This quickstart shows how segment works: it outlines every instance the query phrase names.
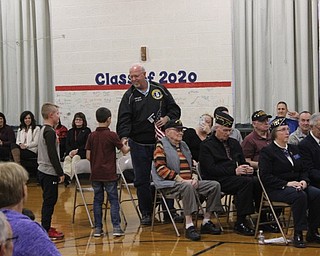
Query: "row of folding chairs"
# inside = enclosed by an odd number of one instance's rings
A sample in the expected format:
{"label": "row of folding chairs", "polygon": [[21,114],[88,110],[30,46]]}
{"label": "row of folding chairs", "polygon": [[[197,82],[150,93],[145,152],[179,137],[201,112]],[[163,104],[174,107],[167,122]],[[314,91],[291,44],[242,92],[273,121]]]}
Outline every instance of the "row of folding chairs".
{"label": "row of folding chairs", "polygon": [[[257,217],[257,221],[255,224],[252,222],[255,228],[255,236],[257,236],[260,226],[271,222],[265,223],[267,222],[261,223],[261,217],[262,209],[268,208],[273,217],[272,223],[274,223],[278,226],[285,243],[288,244],[288,240],[286,236],[288,232],[291,216],[291,210],[289,210],[289,217],[285,220],[285,209],[290,207],[290,205],[280,202],[274,202],[270,200],[262,182],[258,171],[258,178],[262,188],[262,198]],[[122,208],[122,204],[130,201],[139,219],[141,219],[141,215],[138,208],[137,198],[135,197],[133,192],[134,186],[132,181],[128,182],[124,171],[133,169],[130,153],[117,159],[117,171],[120,177],[119,182],[119,198],[121,214],[124,220],[125,225],[127,225],[127,221]],[[75,164],[75,187],[74,204],[72,220],[74,224],[76,209],[81,206],[84,207],[90,223],[91,227],[94,227],[89,208],[91,204],[87,202],[84,193],[89,192],[93,193],[93,190],[91,186],[84,186],[79,178],[79,174],[90,173],[90,161],[83,159]],[[166,212],[167,212],[177,236],[181,236],[178,229],[168,206],[166,203],[166,199],[171,198],[175,200],[179,208],[175,209],[183,214],[183,208],[180,204],[178,197],[164,193],[163,189],[155,188],[154,202],[153,206],[154,206],[152,218],[152,231],[154,228],[156,215],[161,220],[160,214]],[[227,224],[229,221],[229,216],[234,211],[232,201],[233,195],[222,193],[222,197],[224,200],[223,206],[225,210]],[[218,224],[223,232],[223,228],[221,224],[220,217],[217,213],[214,213]],[[278,217],[274,207],[280,208],[279,207],[283,208],[282,215]],[[204,212],[204,208],[201,203],[198,197],[196,197],[198,201],[199,211]],[[78,194],[80,194],[82,201],[81,203],[77,203]],[[160,208],[160,201],[163,201],[165,209]],[[107,210],[107,200],[106,198],[105,211],[105,217]],[[196,170],[198,173],[199,177],[201,177],[198,166]],[[125,191],[128,196],[123,196]],[[283,227],[285,227],[285,233]]]}

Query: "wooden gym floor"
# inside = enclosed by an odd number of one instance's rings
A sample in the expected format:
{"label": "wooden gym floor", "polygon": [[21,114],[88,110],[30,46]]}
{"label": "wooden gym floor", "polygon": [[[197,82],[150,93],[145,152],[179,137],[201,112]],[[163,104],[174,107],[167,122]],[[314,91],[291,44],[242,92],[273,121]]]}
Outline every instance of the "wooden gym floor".
{"label": "wooden gym floor", "polygon": [[[62,255],[70,256],[77,255],[157,255],[224,255],[251,256],[255,255],[264,256],[276,256],[280,255],[285,256],[291,255],[300,256],[311,256],[320,255],[320,244],[308,244],[308,247],[304,249],[297,249],[292,246],[278,245],[258,245],[257,240],[252,237],[247,237],[236,234],[232,231],[232,224],[227,224],[225,218],[221,218],[222,224],[224,230],[223,234],[218,236],[208,235],[202,235],[201,241],[197,242],[192,242],[184,237],[183,224],[177,224],[178,228],[181,233],[181,237],[177,237],[171,224],[158,224],[152,233],[151,227],[140,227],[138,218],[130,202],[123,203],[122,207],[128,222],[125,232],[125,236],[118,238],[112,237],[112,228],[109,211],[104,226],[104,230],[108,232],[103,238],[94,238],[84,207],[79,207],[76,211],[76,216],[75,223],[72,225],[72,219],[74,192],[74,183],[67,188],[60,184],[58,202],[55,208],[52,225],[65,234],[64,240],[54,242]],[[25,206],[33,211],[36,216],[36,221],[40,222],[41,215],[42,191],[35,181],[31,181],[28,185],[28,200]],[[275,234],[265,233],[266,238],[272,238],[279,237],[279,234]],[[89,201],[92,195],[87,195]],[[81,202],[80,195],[77,202]],[[292,230],[288,232],[290,238]]]}

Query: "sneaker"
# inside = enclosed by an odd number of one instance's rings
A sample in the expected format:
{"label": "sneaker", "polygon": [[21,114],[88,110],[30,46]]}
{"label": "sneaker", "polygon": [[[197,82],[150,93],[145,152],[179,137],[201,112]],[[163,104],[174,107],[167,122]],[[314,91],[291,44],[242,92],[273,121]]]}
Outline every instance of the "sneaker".
{"label": "sneaker", "polygon": [[200,234],[196,231],[194,226],[189,227],[187,230],[186,228],[185,237],[193,241],[199,241],[201,238]]}
{"label": "sneaker", "polygon": [[101,227],[96,227],[94,233],[94,237],[101,237],[103,235],[103,231]]}
{"label": "sneaker", "polygon": [[205,234],[220,235],[221,233],[221,229],[216,227],[211,221],[208,221],[207,223],[203,225],[202,223],[201,226],[200,232],[201,234]]}
{"label": "sneaker", "polygon": [[64,186],[67,187],[71,184],[71,180],[70,176],[69,176],[66,174],[65,173]]}
{"label": "sneaker", "polygon": [[141,225],[146,225],[150,226],[151,224],[151,216],[146,214],[142,216],[141,221],[140,220]]}
{"label": "sneaker", "polygon": [[57,240],[62,239],[64,238],[64,234],[62,232],[58,231],[54,228],[51,227],[48,232],[48,235],[51,240]]}
{"label": "sneaker", "polygon": [[113,236],[120,237],[120,236],[124,236],[124,231],[119,227],[115,228],[113,228]]}

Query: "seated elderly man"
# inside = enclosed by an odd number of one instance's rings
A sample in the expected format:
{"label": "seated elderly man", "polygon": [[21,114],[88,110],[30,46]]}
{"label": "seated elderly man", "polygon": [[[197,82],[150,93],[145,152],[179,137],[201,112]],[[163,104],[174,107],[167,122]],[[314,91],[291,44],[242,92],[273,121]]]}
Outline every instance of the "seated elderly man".
{"label": "seated elderly man", "polygon": [[272,142],[271,137],[269,130],[269,124],[268,120],[272,116],[267,114],[262,110],[258,110],[253,113],[251,118],[252,120],[253,131],[245,137],[241,145],[245,158],[245,159],[254,169],[258,169],[258,165],[259,155],[262,148],[266,146]]}
{"label": "seated elderly man", "polygon": [[215,132],[200,145],[200,152],[199,159],[202,178],[209,180],[215,180],[219,182],[221,186],[221,190],[226,193],[231,194],[236,196],[235,204],[237,211],[237,220],[235,224],[234,229],[237,233],[248,236],[254,236],[254,230],[246,224],[246,216],[255,212],[253,201],[257,202],[255,205],[258,210],[261,197],[261,189],[257,178],[253,176],[253,168],[246,162],[240,145],[238,141],[229,137],[232,130],[233,118],[225,112],[219,112],[216,116]]}
{"label": "seated elderly man", "polygon": [[206,197],[206,210],[200,232],[202,234],[208,234],[219,235],[222,231],[214,225],[210,219],[212,212],[218,212],[222,211],[220,196],[220,184],[215,181],[206,181],[198,180],[196,173],[193,173],[191,153],[186,143],[182,141],[183,131],[184,128],[180,120],[170,120],[165,126],[165,137],[158,141],[154,153],[154,162],[152,170],[152,176],[156,187],[163,189],[165,193],[175,194],[181,197],[184,209],[186,229],[186,238],[195,241],[200,240],[201,236],[196,230],[192,221],[192,214],[196,212],[198,209],[196,194]]}

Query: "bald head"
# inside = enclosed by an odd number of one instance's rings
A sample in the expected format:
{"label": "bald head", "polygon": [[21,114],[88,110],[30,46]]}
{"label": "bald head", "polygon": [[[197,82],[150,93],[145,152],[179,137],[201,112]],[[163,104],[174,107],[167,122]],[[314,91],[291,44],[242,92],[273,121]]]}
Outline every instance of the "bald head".
{"label": "bald head", "polygon": [[144,67],[139,63],[135,63],[137,64],[133,64],[129,70],[129,73],[132,85],[137,88],[141,90],[147,90],[148,86],[148,84],[146,78],[146,72]]}

